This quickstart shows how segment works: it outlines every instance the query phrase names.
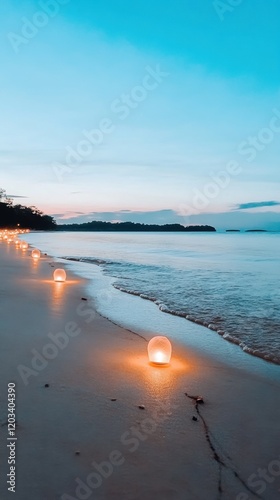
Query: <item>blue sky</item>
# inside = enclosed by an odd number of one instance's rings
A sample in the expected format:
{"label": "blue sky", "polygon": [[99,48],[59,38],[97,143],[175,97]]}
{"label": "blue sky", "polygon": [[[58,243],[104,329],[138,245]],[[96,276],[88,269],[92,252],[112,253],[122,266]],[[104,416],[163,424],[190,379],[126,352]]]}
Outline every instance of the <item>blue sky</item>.
{"label": "blue sky", "polygon": [[254,226],[273,227],[280,223],[279,194],[280,95],[279,24],[280,5],[278,0],[238,1],[138,1],[116,0],[104,1],[44,0],[40,2],[20,0],[3,0],[0,7],[1,41],[0,47],[2,103],[0,133],[0,186],[6,189],[18,202],[37,206],[61,220],[134,220],[146,222],[204,222],[223,226],[247,223]]}

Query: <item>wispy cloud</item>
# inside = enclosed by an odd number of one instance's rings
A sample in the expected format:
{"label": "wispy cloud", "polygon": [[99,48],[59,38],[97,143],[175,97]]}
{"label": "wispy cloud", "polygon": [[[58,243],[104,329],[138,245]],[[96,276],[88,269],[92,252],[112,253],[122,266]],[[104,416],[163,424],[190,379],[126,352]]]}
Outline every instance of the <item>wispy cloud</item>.
{"label": "wispy cloud", "polygon": [[186,217],[177,213],[176,211],[169,209],[170,210],[148,211],[139,211],[97,212],[91,212],[82,214],[65,212],[64,214],[52,214],[56,219],[59,224],[84,223],[94,221],[117,222],[130,222],[152,224],[166,224],[179,223],[183,225],[202,224],[214,225],[218,230],[233,229],[239,229],[244,230],[257,228],[278,231],[280,230],[280,213],[276,212],[244,212],[236,210],[220,213],[209,213],[197,214]]}
{"label": "wispy cloud", "polygon": [[234,206],[234,210],[244,210],[257,208],[268,207],[279,206],[280,204],[280,202],[276,201],[264,201],[262,202],[252,202],[240,204],[235,207]]}
{"label": "wispy cloud", "polygon": [[64,213],[52,213],[51,215],[57,220],[61,220],[61,221],[74,218],[78,218],[85,215],[84,212],[72,211],[68,211]]}
{"label": "wispy cloud", "polygon": [[65,219],[69,223],[80,223],[89,222],[94,220],[98,221],[115,222],[117,221],[122,222],[135,222],[151,224],[183,223],[184,223],[184,218],[179,215],[174,211],[170,209],[171,210],[147,211],[139,211],[121,210],[117,212],[91,212],[87,213],[75,212],[68,212],[57,214],[51,214],[57,219],[58,223],[65,223]]}
{"label": "wispy cloud", "polygon": [[16,198],[25,198],[25,199],[29,197],[27,196],[19,195],[15,195],[9,194],[6,196],[9,198],[15,199]]}

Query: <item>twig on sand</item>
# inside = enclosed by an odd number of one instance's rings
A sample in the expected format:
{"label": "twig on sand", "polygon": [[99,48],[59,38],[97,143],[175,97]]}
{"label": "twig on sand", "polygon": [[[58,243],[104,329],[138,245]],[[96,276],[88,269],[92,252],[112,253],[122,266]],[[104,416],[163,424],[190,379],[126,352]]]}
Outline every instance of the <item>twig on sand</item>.
{"label": "twig on sand", "polygon": [[[201,413],[200,406],[205,403],[203,397],[199,396],[192,396],[185,392],[185,396],[192,400],[194,403],[195,409],[199,418],[200,418],[203,424],[206,439],[209,446],[213,454],[213,459],[217,462],[219,470],[218,485],[218,498],[220,499],[223,493],[222,484],[222,469],[224,468],[230,471],[249,492],[258,498],[262,498],[258,494],[251,490],[244,480],[242,478],[237,471],[237,469],[234,465],[231,458],[223,452],[224,458],[221,457],[215,445],[213,436],[205,419]],[[225,464],[225,458],[231,461],[231,463]]]}

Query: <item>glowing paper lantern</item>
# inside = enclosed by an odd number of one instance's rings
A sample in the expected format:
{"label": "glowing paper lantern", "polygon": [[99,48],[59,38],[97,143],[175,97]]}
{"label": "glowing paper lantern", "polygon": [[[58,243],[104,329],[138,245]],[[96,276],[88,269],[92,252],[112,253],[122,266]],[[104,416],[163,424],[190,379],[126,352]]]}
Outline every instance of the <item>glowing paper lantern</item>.
{"label": "glowing paper lantern", "polygon": [[39,260],[41,256],[41,252],[37,249],[35,249],[31,252],[33,253],[31,254],[33,259],[35,260]]}
{"label": "glowing paper lantern", "polygon": [[150,363],[161,365],[165,365],[170,363],[171,356],[172,352],[172,346],[170,342],[167,337],[163,336],[156,336],[149,341],[148,348],[148,354]]}
{"label": "glowing paper lantern", "polygon": [[65,282],[67,277],[66,273],[64,269],[56,269],[53,274],[54,281],[59,282]]}
{"label": "glowing paper lantern", "polygon": [[23,240],[20,246],[21,249],[25,251],[26,250],[28,249],[28,243],[24,241]]}

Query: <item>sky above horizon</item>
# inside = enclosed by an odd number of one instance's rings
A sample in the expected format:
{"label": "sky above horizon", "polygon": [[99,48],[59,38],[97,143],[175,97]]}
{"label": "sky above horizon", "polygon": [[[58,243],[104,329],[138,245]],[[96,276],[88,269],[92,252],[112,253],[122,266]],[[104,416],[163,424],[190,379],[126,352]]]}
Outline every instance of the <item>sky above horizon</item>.
{"label": "sky above horizon", "polygon": [[116,221],[127,220],[149,223],[209,223],[232,227],[236,224],[280,228],[279,166],[280,118],[279,1],[252,0],[195,2],[190,0],[160,1],[97,0],[93,2],[68,0],[2,0],[0,8],[1,39],[0,52],[2,66],[1,89],[2,96],[0,184],[16,202],[36,206],[55,217],[60,222],[82,222],[95,219]]}

